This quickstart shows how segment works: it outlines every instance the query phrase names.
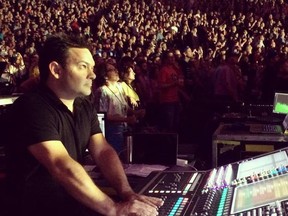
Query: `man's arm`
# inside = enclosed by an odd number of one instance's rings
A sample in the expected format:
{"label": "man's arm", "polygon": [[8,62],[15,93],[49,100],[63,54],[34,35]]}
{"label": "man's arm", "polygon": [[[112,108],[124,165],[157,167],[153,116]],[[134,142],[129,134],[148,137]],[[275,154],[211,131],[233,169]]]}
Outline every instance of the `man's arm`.
{"label": "man's arm", "polygon": [[108,143],[102,134],[96,134],[91,137],[89,148],[89,151],[92,157],[101,171],[101,172],[111,185],[117,192],[120,197],[125,201],[129,201],[138,200],[147,204],[151,207],[156,208],[160,207],[163,203],[163,201],[157,198],[144,196],[142,195],[136,194],[130,186],[125,173],[121,162],[117,154],[113,148]]}
{"label": "man's arm", "polygon": [[92,157],[104,176],[115,189],[120,196],[127,193],[131,193],[133,191],[129,184],[121,162],[117,154],[114,150],[112,146],[108,144],[106,140],[102,134],[96,134],[91,137],[91,143],[89,146],[89,151]]}
{"label": "man's arm", "polygon": [[44,166],[45,166],[51,175],[66,189],[68,193],[81,203],[99,213],[109,216],[116,216],[132,214],[138,215],[138,212],[145,212],[152,216],[156,215],[158,214],[156,208],[135,199],[129,202],[116,203],[96,186],[81,164],[71,158],[61,142],[56,140],[54,141],[49,141],[43,142],[29,146],[28,149],[33,156]]}
{"label": "man's arm", "polygon": [[49,172],[67,191],[67,192],[77,200],[86,206],[104,215],[115,215],[116,209],[116,205],[111,198],[110,198],[99,189],[94,183],[90,177],[84,169],[83,166],[70,157],[68,153],[63,145],[60,141],[48,141],[29,146],[28,149],[35,158],[43,165],[47,168]]}

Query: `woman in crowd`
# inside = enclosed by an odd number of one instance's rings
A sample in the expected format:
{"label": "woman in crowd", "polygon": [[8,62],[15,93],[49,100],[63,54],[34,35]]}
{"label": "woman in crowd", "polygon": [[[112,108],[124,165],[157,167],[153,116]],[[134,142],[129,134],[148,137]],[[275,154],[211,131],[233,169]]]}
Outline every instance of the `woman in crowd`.
{"label": "woman in crowd", "polygon": [[128,97],[128,101],[131,108],[134,109],[138,108],[138,107],[140,103],[140,99],[137,92],[136,92],[134,80],[135,80],[134,62],[132,58],[127,56],[124,56],[120,61],[118,65],[119,70],[120,74],[119,73],[120,76],[122,87],[125,93]]}

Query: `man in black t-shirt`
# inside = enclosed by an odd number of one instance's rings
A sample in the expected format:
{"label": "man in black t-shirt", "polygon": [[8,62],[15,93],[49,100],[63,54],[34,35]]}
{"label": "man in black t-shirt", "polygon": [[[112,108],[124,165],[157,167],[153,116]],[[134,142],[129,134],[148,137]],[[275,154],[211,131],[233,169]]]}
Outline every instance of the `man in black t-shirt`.
{"label": "man in black t-shirt", "polygon": [[[13,135],[5,139],[7,154],[8,174],[7,215],[51,216],[66,215],[84,216],[89,215],[145,215],[157,215],[157,207],[162,206],[162,200],[137,194],[130,187],[117,154],[107,142],[100,129],[95,109],[89,100],[85,99],[91,92],[92,83],[95,78],[94,69],[95,63],[88,46],[81,38],[62,34],[48,37],[39,53],[40,84],[36,91],[22,95],[16,100],[7,114],[7,125],[5,133]],[[123,202],[116,203],[96,186],[81,164],[87,147],[93,159],[105,177],[117,192]]]}

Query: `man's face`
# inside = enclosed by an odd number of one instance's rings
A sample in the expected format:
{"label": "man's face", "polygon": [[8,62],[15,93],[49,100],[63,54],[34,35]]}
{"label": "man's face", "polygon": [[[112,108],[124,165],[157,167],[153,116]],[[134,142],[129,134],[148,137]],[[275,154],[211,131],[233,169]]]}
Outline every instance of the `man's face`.
{"label": "man's face", "polygon": [[175,62],[175,57],[173,53],[174,52],[172,52],[168,53],[167,63],[168,62],[170,64],[174,64]]}
{"label": "man's face", "polygon": [[186,52],[185,50],[185,55],[189,58],[193,58],[193,53],[191,49],[192,48],[187,48]]}
{"label": "man's face", "polygon": [[84,48],[70,48],[68,53],[68,57],[66,61],[65,71],[61,77],[61,82],[62,90],[65,91],[67,96],[73,98],[79,96],[87,96],[91,94],[92,81],[96,78],[94,71],[95,62],[91,53],[88,49]]}
{"label": "man's face", "polygon": [[181,54],[180,50],[175,50],[174,55],[177,59],[180,59],[181,58]]}

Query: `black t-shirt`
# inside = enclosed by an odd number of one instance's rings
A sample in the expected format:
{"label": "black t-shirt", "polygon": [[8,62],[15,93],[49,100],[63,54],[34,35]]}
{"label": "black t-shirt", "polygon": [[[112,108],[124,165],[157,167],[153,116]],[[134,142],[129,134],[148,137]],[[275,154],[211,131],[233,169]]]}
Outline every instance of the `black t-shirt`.
{"label": "black t-shirt", "polygon": [[[7,163],[9,194],[13,202],[13,208],[24,209],[23,211],[32,215],[36,214],[42,211],[41,215],[48,214],[59,215],[69,209],[74,213],[76,212],[73,208],[77,206],[77,202],[71,197],[66,192],[52,177],[44,167],[28,152],[27,147],[34,144],[44,141],[55,140],[60,140],[63,144],[72,158],[81,163],[91,135],[101,133],[97,116],[96,110],[89,100],[84,98],[77,98],[74,103],[74,110],[73,114],[68,109],[56,96],[52,91],[45,87],[41,87],[34,92],[29,94],[23,95],[17,99],[8,111],[5,134],[8,135],[5,140],[6,144],[5,146],[7,157]],[[49,205],[51,209],[48,211]],[[52,209],[51,213],[47,213]]]}

